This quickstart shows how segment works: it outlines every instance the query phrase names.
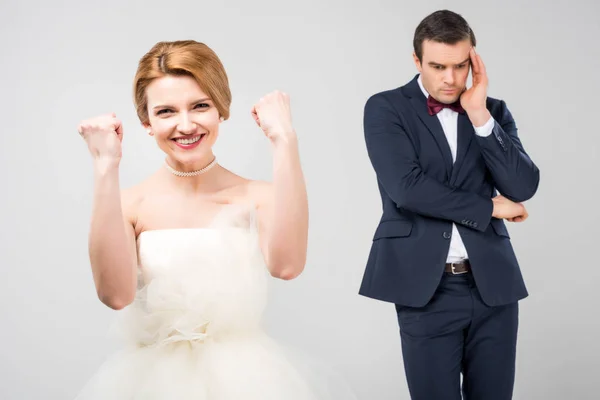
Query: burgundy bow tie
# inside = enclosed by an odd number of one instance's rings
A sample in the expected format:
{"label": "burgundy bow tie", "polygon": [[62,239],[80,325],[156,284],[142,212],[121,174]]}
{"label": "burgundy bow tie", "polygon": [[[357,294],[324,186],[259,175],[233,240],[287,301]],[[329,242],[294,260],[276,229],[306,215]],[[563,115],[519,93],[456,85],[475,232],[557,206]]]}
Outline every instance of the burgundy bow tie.
{"label": "burgundy bow tie", "polygon": [[438,113],[444,108],[448,108],[459,113],[465,113],[465,111],[460,104],[460,100],[458,100],[452,104],[448,104],[442,103],[430,96],[427,99],[427,106],[429,114],[433,116]]}

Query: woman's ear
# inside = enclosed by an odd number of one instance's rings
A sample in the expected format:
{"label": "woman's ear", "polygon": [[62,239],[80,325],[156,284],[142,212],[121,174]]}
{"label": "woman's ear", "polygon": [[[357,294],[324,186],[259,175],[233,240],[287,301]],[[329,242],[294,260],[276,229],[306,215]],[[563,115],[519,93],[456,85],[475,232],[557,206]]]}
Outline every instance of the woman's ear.
{"label": "woman's ear", "polygon": [[148,134],[148,135],[153,136],[152,129],[150,125],[151,124],[146,123],[142,123],[142,125]]}

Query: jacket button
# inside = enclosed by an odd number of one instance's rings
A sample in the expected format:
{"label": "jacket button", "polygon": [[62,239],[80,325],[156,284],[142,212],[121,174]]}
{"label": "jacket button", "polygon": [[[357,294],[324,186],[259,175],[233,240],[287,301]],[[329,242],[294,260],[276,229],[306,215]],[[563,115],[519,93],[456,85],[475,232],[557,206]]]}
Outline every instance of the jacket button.
{"label": "jacket button", "polygon": [[444,238],[447,239],[451,238],[451,233],[449,232],[444,232],[443,235]]}

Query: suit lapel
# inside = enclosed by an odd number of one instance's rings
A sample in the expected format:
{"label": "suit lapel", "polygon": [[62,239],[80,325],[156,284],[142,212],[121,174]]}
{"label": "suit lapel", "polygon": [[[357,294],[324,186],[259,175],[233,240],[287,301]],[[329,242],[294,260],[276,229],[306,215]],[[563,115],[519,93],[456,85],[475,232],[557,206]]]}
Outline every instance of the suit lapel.
{"label": "suit lapel", "polygon": [[[448,179],[453,168],[452,155],[448,142],[440,122],[436,115],[432,116],[428,114],[426,99],[415,79],[413,82],[409,83],[410,101],[418,117],[428,129],[429,133],[433,136],[442,155],[446,168]],[[416,86],[417,93],[414,87],[411,86]]]}
{"label": "suit lapel", "polygon": [[464,162],[475,132],[471,122],[466,114],[458,114],[457,135],[457,156],[450,180],[450,184],[454,184],[460,171],[460,169]]}

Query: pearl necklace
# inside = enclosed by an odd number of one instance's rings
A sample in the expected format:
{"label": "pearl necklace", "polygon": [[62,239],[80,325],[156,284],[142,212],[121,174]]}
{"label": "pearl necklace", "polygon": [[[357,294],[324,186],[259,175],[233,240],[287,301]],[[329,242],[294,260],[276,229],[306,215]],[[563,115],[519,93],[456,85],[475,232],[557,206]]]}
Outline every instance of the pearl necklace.
{"label": "pearl necklace", "polygon": [[209,164],[201,169],[194,171],[186,172],[178,171],[173,168],[165,161],[165,165],[168,170],[173,174],[177,176],[183,177],[196,176],[200,175],[206,172],[216,165],[217,161],[216,156]]}

